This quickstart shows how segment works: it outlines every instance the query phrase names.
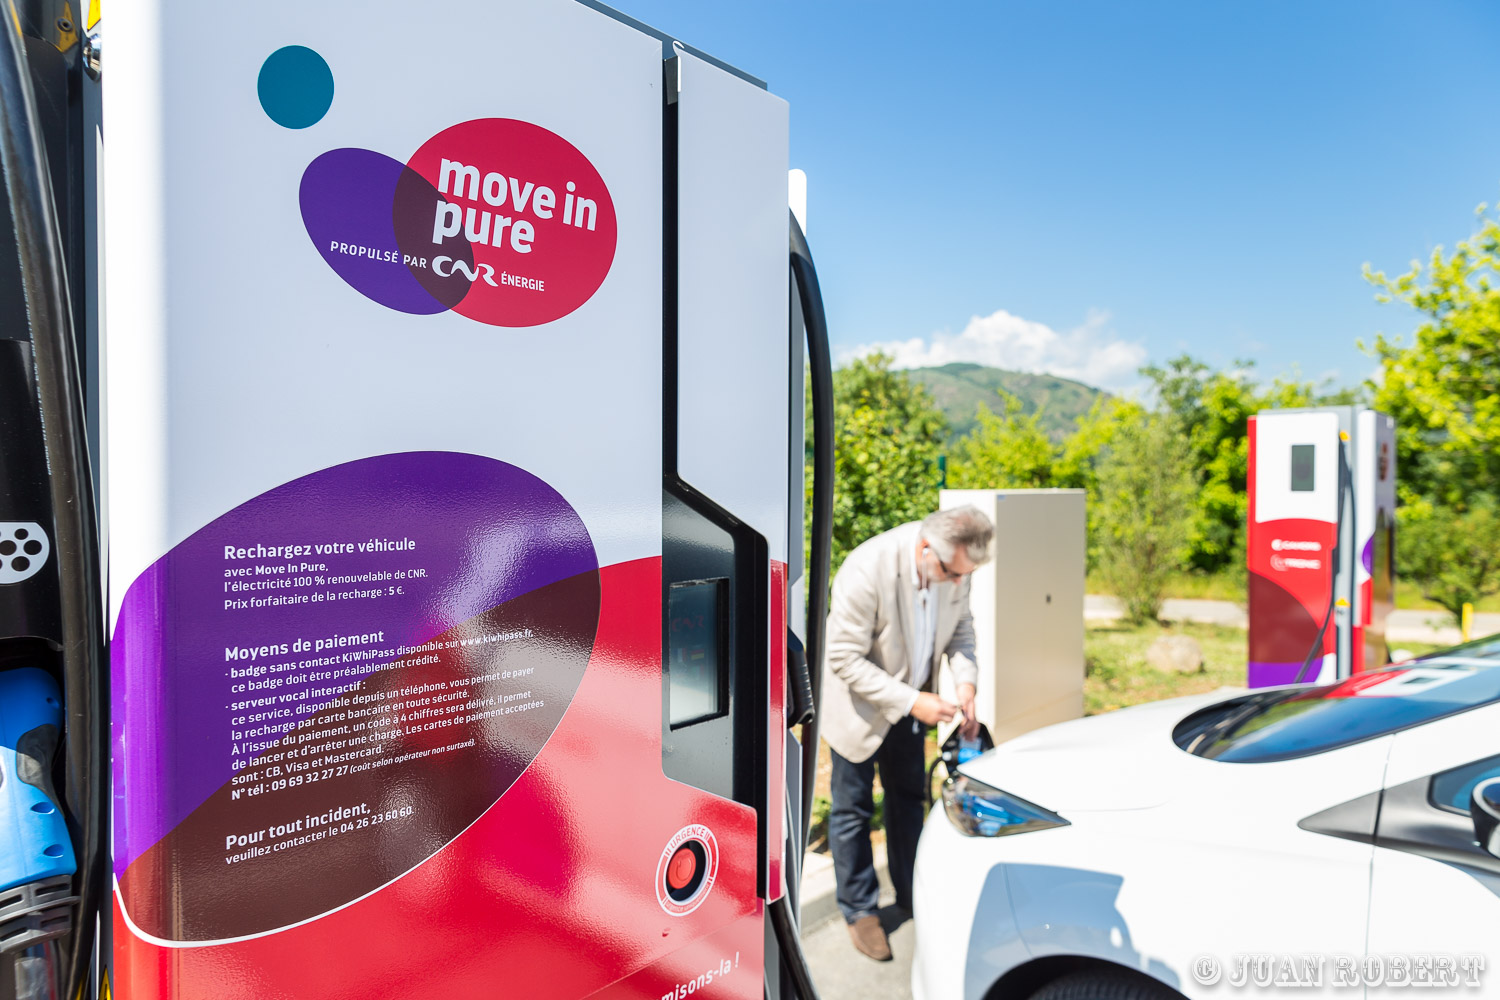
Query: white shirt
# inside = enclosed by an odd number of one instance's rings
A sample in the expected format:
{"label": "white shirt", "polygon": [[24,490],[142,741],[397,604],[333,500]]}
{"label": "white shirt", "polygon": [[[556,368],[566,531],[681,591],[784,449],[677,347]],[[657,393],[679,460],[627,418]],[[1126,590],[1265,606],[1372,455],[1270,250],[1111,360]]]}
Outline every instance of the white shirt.
{"label": "white shirt", "polygon": [[909,553],[910,577],[912,588],[913,628],[907,637],[911,664],[911,684],[916,690],[908,707],[908,715],[915,704],[919,693],[929,679],[934,653],[937,614],[936,597],[930,584],[920,574],[916,560],[917,547],[913,546]]}

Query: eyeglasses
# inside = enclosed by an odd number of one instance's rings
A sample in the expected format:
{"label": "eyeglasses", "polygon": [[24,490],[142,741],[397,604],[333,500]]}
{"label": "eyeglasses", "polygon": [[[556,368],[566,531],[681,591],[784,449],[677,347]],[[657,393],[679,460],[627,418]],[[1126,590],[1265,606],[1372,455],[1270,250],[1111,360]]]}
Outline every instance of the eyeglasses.
{"label": "eyeglasses", "polygon": [[966,574],[953,572],[941,558],[937,556],[936,551],[928,543],[927,550],[932,553],[944,575],[944,579],[962,579]]}

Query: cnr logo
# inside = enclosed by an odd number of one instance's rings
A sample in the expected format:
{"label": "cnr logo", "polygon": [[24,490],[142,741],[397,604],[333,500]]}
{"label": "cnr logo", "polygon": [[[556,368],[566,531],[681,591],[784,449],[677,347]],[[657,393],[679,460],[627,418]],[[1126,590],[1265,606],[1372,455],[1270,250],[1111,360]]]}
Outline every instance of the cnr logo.
{"label": "cnr logo", "polygon": [[[494,268],[488,263],[480,262],[473,268],[466,262],[443,255],[433,258],[432,269],[440,277],[445,278],[452,277],[455,272],[461,272],[471,283],[481,279],[493,287],[500,287],[494,279]],[[446,267],[447,271],[442,270]]]}

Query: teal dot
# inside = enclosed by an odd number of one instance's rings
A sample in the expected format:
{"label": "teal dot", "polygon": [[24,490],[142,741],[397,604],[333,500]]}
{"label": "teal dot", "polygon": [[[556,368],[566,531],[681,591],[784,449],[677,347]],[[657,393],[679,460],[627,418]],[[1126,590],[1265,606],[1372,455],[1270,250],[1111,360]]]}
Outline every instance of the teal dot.
{"label": "teal dot", "polygon": [[278,124],[291,129],[306,128],[320,121],[330,108],[334,91],[333,75],[326,61],[316,52],[304,46],[294,45],[278,49],[265,60],[259,72],[257,88],[260,102],[267,115]]}

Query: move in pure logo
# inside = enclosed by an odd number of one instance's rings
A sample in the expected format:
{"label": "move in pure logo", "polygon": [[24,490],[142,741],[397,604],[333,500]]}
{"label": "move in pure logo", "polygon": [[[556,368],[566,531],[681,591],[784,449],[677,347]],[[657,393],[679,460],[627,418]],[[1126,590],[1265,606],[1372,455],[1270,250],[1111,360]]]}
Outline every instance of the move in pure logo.
{"label": "move in pure logo", "polygon": [[[319,254],[346,283],[380,305],[413,315],[451,311],[493,326],[526,327],[554,321],[578,309],[600,288],[612,265],[617,243],[616,211],[604,180],[586,156],[564,138],[534,123],[509,118],[484,118],[454,124],[428,140],[405,162],[367,148],[345,147],[324,152],[307,166],[300,181],[299,200],[304,225]],[[273,53],[262,67],[257,89],[269,118],[286,128],[309,128],[327,115],[334,99],[334,77],[323,57],[303,46],[290,46]]]}
{"label": "move in pure logo", "polygon": [[614,207],[605,183],[586,157],[560,136],[532,123],[511,119],[481,119],[454,125],[426,141],[405,164],[371,150],[344,147],[320,155],[304,172],[299,195],[304,223],[319,253],[346,282],[374,301],[406,313],[427,314],[449,310],[494,326],[525,327],[550,322],[575,311],[599,289],[613,261],[617,237]]}

